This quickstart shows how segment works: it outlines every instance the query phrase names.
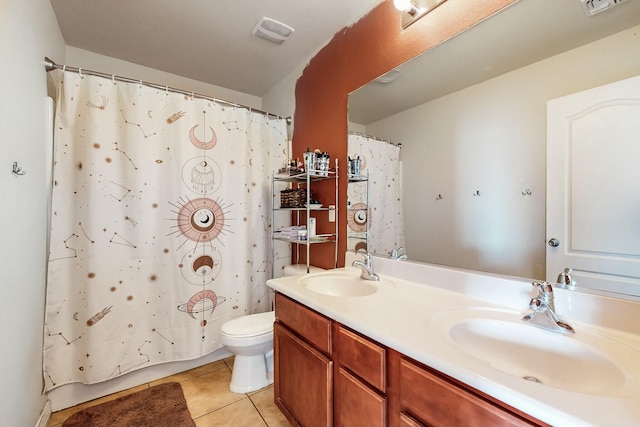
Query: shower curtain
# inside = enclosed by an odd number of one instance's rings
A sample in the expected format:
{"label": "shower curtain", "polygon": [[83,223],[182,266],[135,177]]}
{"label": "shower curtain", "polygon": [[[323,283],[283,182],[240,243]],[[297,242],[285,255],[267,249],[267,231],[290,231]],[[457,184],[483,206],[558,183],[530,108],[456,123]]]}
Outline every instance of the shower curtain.
{"label": "shower curtain", "polygon": [[[350,183],[348,187],[348,231],[349,235],[347,249],[354,251],[362,248],[369,252],[383,256],[388,256],[391,251],[400,247],[404,247],[405,242],[402,198],[400,147],[365,135],[349,133],[348,138],[348,154],[351,159],[361,158],[361,175],[368,175],[369,202],[367,205],[367,185],[363,183]],[[366,210],[369,228],[367,244],[362,236],[365,229],[362,223],[355,220],[350,214],[361,210]]]}
{"label": "shower curtain", "polygon": [[44,374],[46,391],[74,381],[89,384],[104,381],[141,368],[165,362],[198,358],[221,347],[220,326],[232,317],[270,310],[271,300],[265,282],[270,277],[269,244],[270,173],[287,157],[287,133],[285,121],[247,110],[146,86],[59,70],[48,74],[57,86],[51,232],[44,339]]}

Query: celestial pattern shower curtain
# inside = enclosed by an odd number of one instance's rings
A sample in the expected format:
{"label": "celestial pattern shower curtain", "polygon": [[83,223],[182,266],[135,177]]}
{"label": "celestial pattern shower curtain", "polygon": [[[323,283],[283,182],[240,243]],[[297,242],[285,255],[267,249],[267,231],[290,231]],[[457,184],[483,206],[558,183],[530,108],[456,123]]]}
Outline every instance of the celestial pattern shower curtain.
{"label": "celestial pattern shower curtain", "polygon": [[251,111],[146,86],[58,70],[49,74],[57,85],[52,214],[44,340],[44,377],[47,390],[72,382],[96,383],[158,363],[198,358],[221,347],[220,326],[232,317],[270,310],[270,296],[265,283],[270,276],[269,243],[270,171],[278,167],[287,156],[287,133],[285,121]]}
{"label": "celestial pattern shower curtain", "polygon": [[[402,206],[402,196],[400,150],[399,146],[359,134],[348,133],[348,154],[351,159],[361,158],[361,175],[368,175],[369,202],[367,205],[367,187],[365,183],[350,183],[348,187],[348,238],[347,249],[353,251],[363,248],[371,253],[386,256],[394,249],[405,246],[404,224]],[[363,211],[367,213],[368,231],[368,245],[364,243],[363,233],[366,229],[366,224],[356,218],[357,213]]]}

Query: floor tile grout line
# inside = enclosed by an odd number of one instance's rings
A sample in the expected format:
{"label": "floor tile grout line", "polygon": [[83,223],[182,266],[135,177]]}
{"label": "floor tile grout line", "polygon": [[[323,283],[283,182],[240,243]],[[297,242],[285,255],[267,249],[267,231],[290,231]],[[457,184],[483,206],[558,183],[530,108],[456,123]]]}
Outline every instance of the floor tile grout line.
{"label": "floor tile grout line", "polygon": [[[256,410],[259,415],[262,419],[266,426],[269,427],[269,424],[262,413],[253,400],[249,394],[248,396],[249,400]],[[257,393],[253,395],[256,396],[257,394]]]}
{"label": "floor tile grout line", "polygon": [[244,395],[245,396],[237,400],[224,405],[217,408],[201,415],[197,417],[193,418],[194,421],[208,415],[216,412],[224,408],[228,407],[237,403],[240,402],[246,398],[247,398],[251,401],[248,395],[243,393]]}

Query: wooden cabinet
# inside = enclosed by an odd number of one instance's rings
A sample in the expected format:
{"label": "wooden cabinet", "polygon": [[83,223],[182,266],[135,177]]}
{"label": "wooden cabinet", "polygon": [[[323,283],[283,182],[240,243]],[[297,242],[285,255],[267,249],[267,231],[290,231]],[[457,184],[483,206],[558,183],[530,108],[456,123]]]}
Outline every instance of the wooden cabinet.
{"label": "wooden cabinet", "polygon": [[335,322],[333,326],[333,353],[335,382],[334,389],[334,426],[365,427],[387,426],[387,399],[385,394],[386,380],[386,352],[385,348]]}
{"label": "wooden cabinet", "polygon": [[544,426],[545,424],[474,389],[378,343],[276,292],[276,322],[274,326],[275,379],[274,386],[275,402],[293,425],[310,426],[402,426],[407,427],[430,426]]}
{"label": "wooden cabinet", "polygon": [[280,294],[276,293],[276,320],[274,327],[274,398],[277,405],[293,425],[312,426],[333,426],[333,363],[330,357],[331,349],[331,320],[324,317]]}
{"label": "wooden cabinet", "polygon": [[526,415],[517,412],[492,399],[488,396],[476,391],[421,364],[394,352],[392,364],[396,365],[394,371],[398,373],[397,386],[397,398],[394,402],[394,413],[391,423],[399,425],[414,426],[418,425],[433,426],[466,426],[470,427],[493,426],[532,426],[540,424]]}
{"label": "wooden cabinet", "polygon": [[334,397],[334,425],[348,427],[366,427],[387,426],[387,404],[386,397],[377,392],[366,383],[354,375],[343,367],[337,365],[335,380]]}
{"label": "wooden cabinet", "polygon": [[275,322],[274,329],[275,375],[278,380],[275,384],[274,389],[275,402],[292,424],[299,424],[305,426],[331,426],[333,417],[332,410],[332,361],[316,349],[295,335],[287,328]]}

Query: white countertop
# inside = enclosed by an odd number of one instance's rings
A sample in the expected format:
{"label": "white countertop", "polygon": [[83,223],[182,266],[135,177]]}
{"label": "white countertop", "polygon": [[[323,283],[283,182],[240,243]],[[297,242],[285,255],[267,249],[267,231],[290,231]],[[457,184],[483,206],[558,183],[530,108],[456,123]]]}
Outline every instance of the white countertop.
{"label": "white countertop", "polygon": [[[528,311],[529,300],[533,295],[531,283],[520,279],[445,268],[436,266],[374,257],[374,265],[383,282],[375,294],[350,298],[326,296],[308,290],[300,282],[302,276],[272,279],[267,282],[268,286],[317,311],[381,343],[498,399],[546,423],[561,426],[621,426],[640,425],[640,379],[634,375],[640,371],[640,303],[559,289],[555,291],[557,313],[574,327],[577,335],[587,329],[623,345],[635,373],[626,377],[626,385],[620,390],[604,396],[597,392],[581,393],[527,381],[494,368],[487,363],[470,355],[452,344],[442,325],[448,314],[461,309],[495,309],[519,316]],[[337,270],[356,270],[351,267]],[[353,258],[347,257],[348,266]]]}

